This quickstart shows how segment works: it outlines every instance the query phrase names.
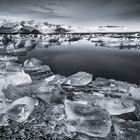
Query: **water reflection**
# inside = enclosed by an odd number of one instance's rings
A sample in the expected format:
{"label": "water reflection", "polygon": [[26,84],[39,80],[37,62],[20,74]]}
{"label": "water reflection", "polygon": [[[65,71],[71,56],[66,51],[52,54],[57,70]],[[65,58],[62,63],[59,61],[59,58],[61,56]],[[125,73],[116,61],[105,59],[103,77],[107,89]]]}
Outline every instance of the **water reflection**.
{"label": "water reflection", "polygon": [[123,50],[108,48],[99,47],[88,41],[82,40],[83,41],[72,42],[74,43],[69,43],[61,45],[53,44],[49,44],[48,46],[44,45],[42,45],[42,47],[38,44],[36,48],[32,51],[28,52],[26,56],[19,56],[19,61],[23,62],[27,59],[34,57],[35,57],[41,60],[46,64],[50,66],[53,72],[68,76],[79,71],[85,71],[89,73],[93,74],[93,77],[101,77],[110,78],[123,81],[128,81],[132,83],[139,83],[140,79],[140,73],[139,75],[140,67],[140,62],[139,64],[140,56],[140,52],[139,52],[135,50]]}

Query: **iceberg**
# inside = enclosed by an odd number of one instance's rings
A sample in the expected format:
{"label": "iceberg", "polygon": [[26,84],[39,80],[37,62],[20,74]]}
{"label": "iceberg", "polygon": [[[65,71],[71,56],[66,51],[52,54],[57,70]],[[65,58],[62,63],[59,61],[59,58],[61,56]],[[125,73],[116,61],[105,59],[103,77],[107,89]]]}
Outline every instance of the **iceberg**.
{"label": "iceberg", "polygon": [[34,42],[31,40],[27,40],[25,43],[24,47],[28,50],[30,50],[34,48],[35,48],[36,44],[36,42]]}

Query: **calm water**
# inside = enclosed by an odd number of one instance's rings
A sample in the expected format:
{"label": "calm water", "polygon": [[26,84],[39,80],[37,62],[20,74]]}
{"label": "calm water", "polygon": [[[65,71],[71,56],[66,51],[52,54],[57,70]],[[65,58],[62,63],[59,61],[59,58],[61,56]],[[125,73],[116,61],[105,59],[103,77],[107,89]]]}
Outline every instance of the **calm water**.
{"label": "calm water", "polygon": [[78,42],[77,42],[66,45],[53,46],[48,48],[37,47],[33,50],[29,52],[26,56],[20,56],[19,58],[21,62],[25,61],[25,60],[33,57],[37,58],[41,60],[46,64],[50,66],[52,70],[55,74],[61,74],[67,76],[75,73],[79,71],[85,71],[89,73],[93,74],[93,77],[99,77],[112,78],[117,80],[126,81],[133,83],[139,83],[140,79],[140,52],[137,50],[122,50],[106,48],[95,46],[91,43],[86,41],[80,41]]}

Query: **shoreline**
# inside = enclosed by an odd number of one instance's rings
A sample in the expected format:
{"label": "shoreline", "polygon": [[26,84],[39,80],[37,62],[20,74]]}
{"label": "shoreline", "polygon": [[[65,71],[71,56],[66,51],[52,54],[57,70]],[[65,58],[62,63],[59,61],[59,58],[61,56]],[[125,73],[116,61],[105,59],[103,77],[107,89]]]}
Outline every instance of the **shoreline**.
{"label": "shoreline", "polygon": [[0,106],[2,108],[0,125],[1,139],[7,138],[8,139],[50,139],[57,140],[67,139],[71,140],[73,139],[80,140],[83,138],[90,139],[94,138],[98,140],[106,139],[129,139],[130,135],[134,139],[139,138],[140,116],[139,110],[140,102],[140,89],[138,85],[104,78],[97,78],[92,82],[92,75],[85,72],[79,72],[68,77],[53,74],[50,67],[43,64],[40,60],[34,58],[25,61],[23,65],[16,63],[18,57],[7,56],[0,59],[1,73],[0,79],[1,81],[1,98],[2,102]]}

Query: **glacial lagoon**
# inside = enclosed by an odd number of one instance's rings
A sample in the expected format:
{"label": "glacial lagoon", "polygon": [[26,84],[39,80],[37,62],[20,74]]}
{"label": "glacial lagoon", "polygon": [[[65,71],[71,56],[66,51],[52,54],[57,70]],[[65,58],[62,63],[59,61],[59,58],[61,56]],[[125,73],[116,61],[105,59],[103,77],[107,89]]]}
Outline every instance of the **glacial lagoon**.
{"label": "glacial lagoon", "polygon": [[110,79],[114,79],[122,81],[127,81],[127,82],[139,84],[140,78],[140,62],[139,64],[140,58],[140,52],[139,50],[131,49],[126,49],[110,48],[98,46],[95,46],[92,42],[85,40],[80,40],[82,41],[73,42],[65,44],[57,45],[54,44],[49,46],[50,45],[44,45],[38,44],[35,49],[34,49],[30,51],[24,56],[19,56],[19,60],[23,63],[25,60],[33,57],[43,61],[44,64],[49,65],[52,70],[55,74],[59,74],[67,76],[71,75],[79,71],[85,71],[89,73],[93,74],[93,78],[102,77]]}
{"label": "glacial lagoon", "polygon": [[56,140],[54,139],[63,140],[61,139],[78,140],[85,139],[89,140],[94,138],[98,140],[105,140],[112,139],[116,140],[121,139],[129,139],[139,140],[140,116],[139,112],[140,100],[139,75],[138,73],[140,68],[139,63],[139,49],[122,49],[97,46],[92,42],[84,40],[73,42],[54,43],[37,41],[34,48],[34,41],[30,40],[26,40],[22,45],[22,40],[16,43],[11,43],[4,47],[0,52],[0,90],[1,102],[0,106],[1,110],[0,132],[2,133],[2,139],[6,138],[10,139],[14,138],[19,139],[23,139],[27,138],[32,139],[43,139],[41,138]]}

